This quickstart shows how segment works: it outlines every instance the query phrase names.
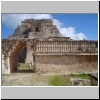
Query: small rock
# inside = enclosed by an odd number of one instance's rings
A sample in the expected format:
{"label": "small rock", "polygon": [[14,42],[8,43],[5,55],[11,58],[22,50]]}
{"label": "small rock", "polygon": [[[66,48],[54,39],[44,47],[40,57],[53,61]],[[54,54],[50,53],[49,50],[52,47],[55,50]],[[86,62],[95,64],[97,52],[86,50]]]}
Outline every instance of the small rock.
{"label": "small rock", "polygon": [[91,86],[91,80],[78,78],[73,78],[75,79],[70,79],[70,84],[71,82],[72,86]]}

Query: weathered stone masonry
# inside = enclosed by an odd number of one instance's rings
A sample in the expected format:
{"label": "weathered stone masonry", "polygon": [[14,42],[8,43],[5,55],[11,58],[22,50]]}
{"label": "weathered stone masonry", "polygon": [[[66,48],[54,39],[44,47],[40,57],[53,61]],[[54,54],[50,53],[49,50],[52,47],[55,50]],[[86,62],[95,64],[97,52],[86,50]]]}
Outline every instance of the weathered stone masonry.
{"label": "weathered stone masonry", "polygon": [[8,54],[4,56],[8,57],[6,58],[9,59],[10,65],[6,65],[11,67],[10,68],[9,73],[15,71],[13,70],[17,70],[17,57],[19,56],[20,52],[24,47],[28,46],[29,54],[29,56],[27,52],[26,56],[27,55],[25,62],[28,63],[32,63],[35,67],[36,70],[42,70],[41,64],[45,65],[43,66],[48,66],[49,64],[48,70],[52,64],[53,65],[57,66],[60,65],[62,66],[63,65],[67,67],[68,65],[79,64],[84,64],[96,62],[98,61],[97,50],[98,52],[97,46],[97,42],[95,41],[87,41],[85,40],[81,41],[67,40],[67,37],[65,41],[59,39],[59,41],[54,38],[54,41],[53,38],[50,38],[45,40],[43,39],[31,39],[11,40],[3,40],[3,53]]}
{"label": "weathered stone masonry", "polygon": [[98,70],[98,43],[97,41],[87,40],[73,40],[69,37],[62,37],[59,32],[56,26],[54,25],[53,24],[52,20],[42,19],[43,20],[26,19],[28,20],[23,21],[21,25],[22,26],[18,26],[14,33],[14,35],[10,36],[9,39],[3,39],[2,42],[2,58],[3,56],[2,67],[3,65],[2,69],[4,73],[9,73],[13,72],[17,70],[17,63],[20,62],[27,63],[31,63],[34,71],[39,71],[42,73],[66,73],[70,72],[71,73],[79,71],[80,72]]}

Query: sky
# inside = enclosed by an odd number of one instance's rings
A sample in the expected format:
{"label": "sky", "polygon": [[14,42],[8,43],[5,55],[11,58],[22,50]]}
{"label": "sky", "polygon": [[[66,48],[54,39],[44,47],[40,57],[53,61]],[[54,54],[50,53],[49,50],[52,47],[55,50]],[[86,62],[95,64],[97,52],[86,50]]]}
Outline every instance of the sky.
{"label": "sky", "polygon": [[14,32],[18,25],[19,26],[23,20],[31,18],[32,19],[51,19],[53,20],[53,24],[56,25],[60,32],[63,37],[70,37],[75,40],[81,40],[85,39],[90,40],[98,40],[98,14],[2,14],[2,38],[8,38],[9,35],[13,35]]}

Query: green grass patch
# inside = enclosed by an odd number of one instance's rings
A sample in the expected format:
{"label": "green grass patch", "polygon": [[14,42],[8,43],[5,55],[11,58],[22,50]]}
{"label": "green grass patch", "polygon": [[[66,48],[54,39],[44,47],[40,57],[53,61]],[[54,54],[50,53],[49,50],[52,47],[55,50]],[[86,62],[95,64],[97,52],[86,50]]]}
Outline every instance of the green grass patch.
{"label": "green grass patch", "polygon": [[77,78],[86,79],[90,79],[90,78],[89,74],[85,74],[83,73],[81,74],[72,74],[64,76],[62,75],[63,76],[58,75],[60,76],[52,76],[49,81],[49,84],[55,86],[71,86],[71,84],[69,80],[72,78]]}
{"label": "green grass patch", "polygon": [[49,82],[50,85],[57,86],[65,86],[69,85],[68,82],[69,81],[62,76],[52,76]]}
{"label": "green grass patch", "polygon": [[20,63],[20,70],[29,70],[29,64],[24,63]]}
{"label": "green grass patch", "polygon": [[84,73],[80,74],[70,74],[70,77],[75,78],[79,78],[86,79],[90,79],[90,78],[89,74],[85,74]]}

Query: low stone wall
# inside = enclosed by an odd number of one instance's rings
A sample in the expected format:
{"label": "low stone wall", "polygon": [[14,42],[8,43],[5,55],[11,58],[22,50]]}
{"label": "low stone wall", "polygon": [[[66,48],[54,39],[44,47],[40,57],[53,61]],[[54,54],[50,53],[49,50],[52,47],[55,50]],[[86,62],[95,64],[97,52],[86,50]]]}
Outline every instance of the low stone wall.
{"label": "low stone wall", "polygon": [[88,72],[97,71],[98,69],[98,56],[94,56],[82,55],[84,56],[80,55],[76,55],[78,56],[74,55],[70,56],[69,55],[65,56],[60,56],[62,55],[58,56],[54,55],[56,56],[44,56],[42,55],[40,56],[41,55],[37,56],[39,55],[35,56],[35,63],[36,61],[35,67],[36,71],[40,71],[42,73],[60,73],[64,74],[71,73],[77,73]]}
{"label": "low stone wall", "polygon": [[91,81],[93,86],[98,86],[98,73],[92,73],[91,75],[90,73]]}

